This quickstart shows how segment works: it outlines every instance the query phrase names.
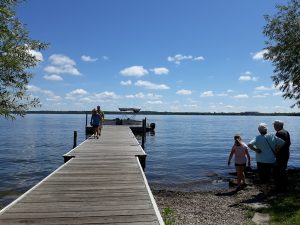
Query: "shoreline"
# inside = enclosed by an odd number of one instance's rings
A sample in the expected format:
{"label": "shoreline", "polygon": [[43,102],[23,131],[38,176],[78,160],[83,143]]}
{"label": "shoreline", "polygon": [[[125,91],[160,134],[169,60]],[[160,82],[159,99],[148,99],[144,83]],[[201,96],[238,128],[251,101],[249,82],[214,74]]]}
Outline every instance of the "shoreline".
{"label": "shoreline", "polygon": [[[247,177],[246,173],[246,180],[247,186],[240,191],[236,192],[235,178],[229,181],[229,188],[223,188],[218,190],[189,192],[179,191],[161,190],[152,190],[155,199],[162,216],[164,215],[165,208],[166,209],[171,212],[171,216],[175,221],[176,225],[229,225],[237,224],[242,225],[251,225],[255,224],[252,220],[255,212],[259,212],[262,208],[266,208],[270,207],[269,203],[278,197],[283,198],[286,196],[294,195],[299,196],[300,184],[300,168],[296,168],[287,170],[288,176],[288,183],[286,192],[278,194],[270,192],[269,194],[265,195],[262,191],[262,186],[254,182],[255,178],[253,174]],[[269,188],[273,187],[269,184]],[[283,215],[285,210],[283,209]]]}
{"label": "shoreline", "polygon": [[243,190],[236,192],[234,188],[224,189],[212,191],[194,192],[183,192],[162,190],[158,191],[153,190],[153,194],[162,216],[165,208],[169,209],[174,212],[171,214],[176,222],[176,225],[213,225],[217,224],[222,225],[230,225],[234,224],[245,225],[253,225],[252,217],[250,217],[246,207],[243,207],[244,203],[251,201],[262,201],[264,198],[258,187],[254,185],[249,185]]}

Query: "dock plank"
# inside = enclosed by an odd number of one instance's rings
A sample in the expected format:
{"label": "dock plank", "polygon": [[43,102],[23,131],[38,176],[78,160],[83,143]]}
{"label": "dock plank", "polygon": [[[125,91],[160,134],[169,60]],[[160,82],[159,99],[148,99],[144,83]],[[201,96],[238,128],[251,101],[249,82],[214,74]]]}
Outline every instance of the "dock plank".
{"label": "dock plank", "polygon": [[90,138],[65,155],[75,157],[59,168],[37,185],[23,195],[14,202],[0,211],[0,225],[35,224],[82,224],[106,224],[149,225],[164,224],[161,217],[138,160],[136,156],[147,156],[129,128],[125,126],[105,126],[100,139]]}

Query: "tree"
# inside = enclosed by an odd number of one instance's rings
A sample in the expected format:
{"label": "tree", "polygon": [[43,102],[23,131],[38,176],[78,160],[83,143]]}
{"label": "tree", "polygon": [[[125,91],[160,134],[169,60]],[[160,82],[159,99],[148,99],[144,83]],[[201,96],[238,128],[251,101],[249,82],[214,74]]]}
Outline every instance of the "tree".
{"label": "tree", "polygon": [[0,116],[3,116],[7,118],[15,118],[15,115],[24,116],[27,110],[32,107],[36,107],[40,104],[38,99],[30,96],[27,87],[29,82],[33,75],[29,70],[38,64],[39,59],[32,54],[33,51],[45,49],[47,44],[31,39],[27,30],[23,24],[19,20],[16,16],[15,8],[19,1],[20,0],[1,0],[0,3]]}
{"label": "tree", "polygon": [[266,42],[266,53],[264,54],[264,58],[271,61],[274,67],[274,74],[272,78],[275,84],[283,93],[282,97],[297,100],[291,107],[297,106],[300,107],[300,4],[299,0],[291,0],[285,5],[276,6],[278,12],[273,16],[265,16],[267,23],[263,31],[264,35],[269,38]]}

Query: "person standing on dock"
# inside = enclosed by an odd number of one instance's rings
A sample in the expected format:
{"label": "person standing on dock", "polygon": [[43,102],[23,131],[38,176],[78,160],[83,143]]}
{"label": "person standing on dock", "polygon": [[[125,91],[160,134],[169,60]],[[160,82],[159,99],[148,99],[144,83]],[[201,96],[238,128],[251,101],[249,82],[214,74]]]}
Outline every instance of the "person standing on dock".
{"label": "person standing on dock", "polygon": [[94,138],[97,138],[98,140],[99,136],[99,129],[101,118],[99,114],[98,114],[96,109],[93,109],[92,112],[91,121],[90,123],[94,130]]}
{"label": "person standing on dock", "polygon": [[99,105],[97,107],[97,113],[99,114],[100,118],[100,122],[98,130],[99,136],[101,136],[101,131],[103,126],[104,118],[104,113],[101,109]]}
{"label": "person standing on dock", "polygon": [[284,124],[283,121],[277,120],[275,120],[273,124],[274,128],[276,132],[276,136],[284,140],[286,142],[285,143],[276,154],[276,164],[274,173],[275,177],[275,179],[276,191],[277,191],[281,192],[286,190],[287,182],[287,175],[286,171],[290,153],[290,149],[289,149],[291,144],[289,132],[287,131],[283,128]]}

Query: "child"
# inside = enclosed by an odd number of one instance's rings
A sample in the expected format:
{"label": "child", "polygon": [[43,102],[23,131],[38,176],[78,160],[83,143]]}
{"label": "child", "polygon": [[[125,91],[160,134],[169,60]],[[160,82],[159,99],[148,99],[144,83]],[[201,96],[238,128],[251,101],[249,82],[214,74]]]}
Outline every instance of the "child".
{"label": "child", "polygon": [[99,136],[99,130],[100,120],[101,120],[100,116],[97,112],[96,109],[93,109],[92,112],[91,121],[90,123],[91,125],[94,129],[94,138],[96,137],[98,140]]}
{"label": "child", "polygon": [[[234,153],[235,157],[235,164],[237,175],[237,185],[238,183],[237,191],[241,190],[242,188],[246,186],[245,179],[244,171],[246,164],[247,160],[248,162],[248,166],[250,167],[250,157],[247,146],[245,143],[243,143],[240,135],[235,135],[234,138],[235,142],[232,148],[231,152],[229,156],[228,163],[228,167],[230,164],[231,159]],[[243,181],[243,185],[242,183]]]}

